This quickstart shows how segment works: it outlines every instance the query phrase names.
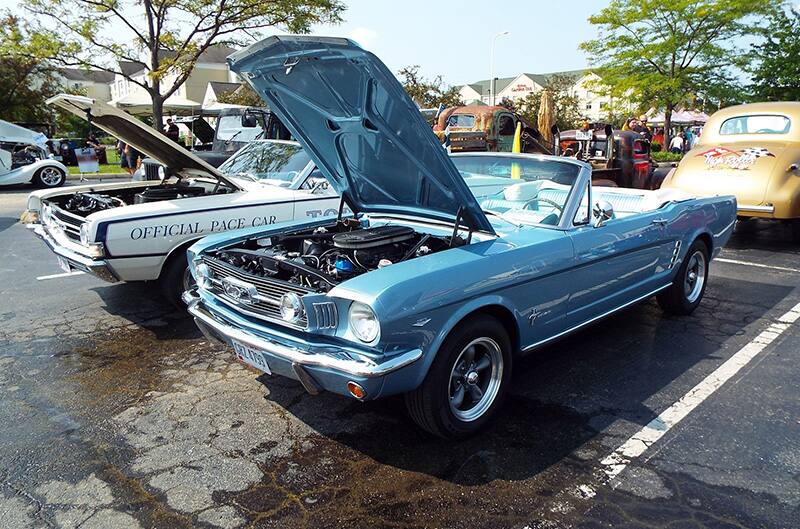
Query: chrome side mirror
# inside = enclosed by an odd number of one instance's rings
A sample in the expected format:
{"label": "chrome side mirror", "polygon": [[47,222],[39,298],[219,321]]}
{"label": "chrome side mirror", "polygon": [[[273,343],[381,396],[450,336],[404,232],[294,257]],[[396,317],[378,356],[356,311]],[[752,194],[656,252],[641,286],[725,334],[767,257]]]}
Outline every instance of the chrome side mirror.
{"label": "chrome side mirror", "polygon": [[594,222],[593,224],[595,228],[601,227],[614,216],[613,206],[607,200],[600,200],[594,204],[592,211]]}

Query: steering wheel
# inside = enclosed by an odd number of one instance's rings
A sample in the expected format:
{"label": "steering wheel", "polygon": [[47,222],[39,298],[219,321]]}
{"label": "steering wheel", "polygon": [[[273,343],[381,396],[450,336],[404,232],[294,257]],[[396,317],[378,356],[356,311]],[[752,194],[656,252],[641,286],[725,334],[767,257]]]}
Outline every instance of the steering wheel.
{"label": "steering wheel", "polygon": [[563,206],[552,200],[545,198],[532,198],[524,204],[522,209],[527,209],[528,206],[534,202],[540,201],[551,205],[557,209],[559,213],[559,217],[563,212]]}
{"label": "steering wheel", "polygon": [[298,171],[288,171],[287,174],[290,180],[294,180],[295,178],[299,173]]}

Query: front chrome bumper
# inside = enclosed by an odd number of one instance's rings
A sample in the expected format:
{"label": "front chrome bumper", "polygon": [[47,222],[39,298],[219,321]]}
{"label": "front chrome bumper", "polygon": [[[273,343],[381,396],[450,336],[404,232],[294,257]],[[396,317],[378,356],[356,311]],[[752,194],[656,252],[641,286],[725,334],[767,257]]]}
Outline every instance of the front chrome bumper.
{"label": "front chrome bumper", "polygon": [[52,252],[66,260],[72,268],[91,274],[99,278],[112,283],[119,281],[118,279],[105,260],[95,260],[70,250],[58,244],[48,232],[42,224],[28,224],[27,227],[49,247]]}
{"label": "front chrome bumper", "polygon": [[422,357],[422,350],[416,349],[377,359],[352,349],[327,344],[303,343],[290,344],[287,340],[279,340],[256,334],[246,329],[250,324],[226,309],[224,316],[215,314],[207,309],[203,300],[191,291],[184,293],[183,298],[189,312],[207,337],[230,345],[235,341],[263,351],[275,359],[291,364],[296,373],[297,367],[326,370],[335,375],[342,375],[349,378],[372,379],[383,377],[415,362]]}

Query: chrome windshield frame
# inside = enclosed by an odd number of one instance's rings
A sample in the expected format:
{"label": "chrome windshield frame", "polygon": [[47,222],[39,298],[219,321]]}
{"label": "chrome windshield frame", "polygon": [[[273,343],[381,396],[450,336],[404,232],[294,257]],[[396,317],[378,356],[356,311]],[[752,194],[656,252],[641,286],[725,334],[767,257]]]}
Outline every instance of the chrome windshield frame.
{"label": "chrome windshield frame", "polygon": [[525,153],[471,152],[460,152],[449,155],[453,158],[468,157],[515,158],[531,160],[558,162],[579,167],[579,171],[566,199],[558,224],[553,225],[536,223],[523,223],[523,226],[559,230],[568,230],[573,228],[573,220],[579,207],[582,196],[582,192],[586,185],[589,185],[589,197],[590,203],[592,194],[591,185],[591,177],[592,169],[589,164],[579,160],[559,156]]}

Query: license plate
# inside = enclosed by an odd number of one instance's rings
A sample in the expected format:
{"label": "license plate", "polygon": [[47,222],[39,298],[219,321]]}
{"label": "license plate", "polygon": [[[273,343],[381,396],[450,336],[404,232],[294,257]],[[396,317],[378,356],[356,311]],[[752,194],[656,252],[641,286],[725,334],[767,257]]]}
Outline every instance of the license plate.
{"label": "license plate", "polygon": [[269,368],[264,352],[257,349],[235,341],[232,342],[236,356],[239,360],[247,364],[268,374],[272,374]]}
{"label": "license plate", "polygon": [[71,267],[68,261],[64,257],[58,256],[57,259],[58,259],[58,263],[60,267],[64,272],[69,273],[71,272]]}
{"label": "license plate", "polygon": [[576,131],[575,136],[576,140],[591,140],[593,137],[593,133],[590,131]]}

